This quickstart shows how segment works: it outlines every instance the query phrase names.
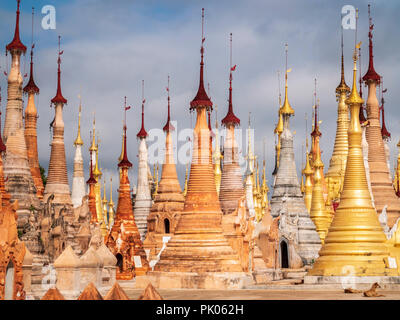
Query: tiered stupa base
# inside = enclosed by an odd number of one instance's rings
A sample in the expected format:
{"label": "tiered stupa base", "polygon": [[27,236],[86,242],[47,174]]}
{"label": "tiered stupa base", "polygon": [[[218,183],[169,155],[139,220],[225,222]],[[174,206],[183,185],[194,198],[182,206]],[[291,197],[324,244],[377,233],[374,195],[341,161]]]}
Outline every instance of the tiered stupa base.
{"label": "tiered stupa base", "polygon": [[151,271],[145,276],[137,276],[136,279],[135,288],[146,288],[150,281],[154,287],[161,289],[214,289],[218,290],[225,289],[242,289],[253,284],[254,283],[251,275],[243,272],[204,272],[200,273],[192,272],[169,272]]}

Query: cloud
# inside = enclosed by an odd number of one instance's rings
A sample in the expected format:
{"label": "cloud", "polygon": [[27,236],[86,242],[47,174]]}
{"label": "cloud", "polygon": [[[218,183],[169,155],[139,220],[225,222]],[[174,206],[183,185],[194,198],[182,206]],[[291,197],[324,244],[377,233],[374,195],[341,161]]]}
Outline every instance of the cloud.
{"label": "cloud", "polygon": [[[133,107],[128,113],[128,155],[134,166],[131,172],[131,183],[136,181],[138,143],[136,136],[140,126],[141,79],[145,79],[145,125],[147,130],[164,127],[166,119],[167,103],[165,90],[168,73],[171,77],[171,96],[172,118],[178,122],[180,128],[188,128],[194,125],[195,117],[189,113],[189,104],[198,87],[201,31],[200,3],[185,1],[118,1],[118,5],[111,1],[78,0],[65,2],[53,1],[57,11],[57,30],[47,31],[40,29],[40,13],[37,14],[35,26],[35,79],[42,92],[36,100],[39,114],[38,125],[39,162],[47,169],[50,156],[50,139],[49,124],[54,116],[54,110],[48,106],[56,91],[57,35],[62,34],[62,90],[69,103],[64,107],[65,141],[70,183],[72,178],[74,148],[73,144],[76,134],[79,101],[77,95],[81,94],[83,107],[82,130],[86,176],[89,168],[89,135],[94,111],[96,115],[96,129],[100,137],[100,164],[107,179],[113,174],[115,186],[117,179],[117,159],[121,151],[122,109],[124,96],[128,96],[128,103]],[[251,111],[252,126],[255,130],[255,150],[261,161],[263,157],[263,140],[266,139],[266,153],[267,171],[270,183],[275,158],[273,129],[278,119],[278,89],[277,70],[285,71],[284,43],[290,44],[288,66],[294,70],[289,74],[289,100],[295,111],[295,117],[291,119],[291,128],[296,131],[294,143],[297,169],[301,171],[302,145],[305,140],[305,115],[307,111],[309,132],[311,127],[311,109],[313,102],[314,78],[318,79],[317,91],[320,102],[323,160],[327,169],[332,151],[336,127],[336,110],[335,89],[340,79],[339,61],[340,55],[340,11],[345,2],[295,1],[222,1],[202,1],[206,11],[205,74],[214,105],[218,105],[218,119],[222,119],[227,110],[229,63],[229,33],[233,32],[233,61],[237,66],[233,82],[233,101],[235,113],[241,120],[241,128],[247,128],[248,111]],[[399,2],[387,1],[383,3],[373,3],[375,65],[377,72],[384,76],[384,86],[388,88],[386,98],[387,126],[393,135],[390,144],[393,160],[397,156],[396,145],[400,132],[398,128],[399,110],[395,107],[400,98],[396,85],[399,68],[398,22]],[[358,38],[362,41],[362,73],[367,69],[367,1],[352,1],[360,10]],[[0,40],[4,45],[12,39],[16,10],[8,5],[0,10],[0,26],[3,30]],[[344,31],[346,82],[351,86],[351,56],[354,43],[354,31]],[[30,13],[32,1],[23,1],[21,17],[22,41],[28,46],[30,42]],[[178,165],[178,174],[183,187],[185,165]],[[8,67],[4,55],[0,60],[2,69]],[[7,79],[1,78],[4,98]],[[45,1],[39,1],[36,5],[38,11]],[[279,88],[284,89],[283,76]],[[29,63],[24,58],[25,70]]]}

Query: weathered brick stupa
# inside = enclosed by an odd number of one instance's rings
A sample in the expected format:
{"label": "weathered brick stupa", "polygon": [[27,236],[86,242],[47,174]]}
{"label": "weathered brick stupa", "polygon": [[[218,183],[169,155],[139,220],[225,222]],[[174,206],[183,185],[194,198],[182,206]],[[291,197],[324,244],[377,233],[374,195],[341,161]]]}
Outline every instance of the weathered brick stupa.
{"label": "weathered brick stupa", "polygon": [[53,131],[53,135],[51,145],[51,152],[48,173],[47,181],[44,193],[44,201],[46,201],[50,195],[54,194],[54,198],[53,203],[61,207],[68,206],[72,206],[70,192],[70,188],[68,182],[67,168],[65,152],[64,137],[63,107],[68,101],[63,97],[61,89],[61,56],[64,52],[60,50],[60,36],[59,38],[58,66],[57,81],[57,92],[55,97],[51,101],[55,109],[55,117],[51,124]]}
{"label": "weathered brick stupa", "polygon": [[[132,163],[128,160],[127,153],[126,117],[125,115],[124,128],[124,151],[122,160],[119,162],[118,167],[121,168],[121,174],[120,183],[118,191],[119,195],[117,208],[113,226],[110,232],[105,239],[105,243],[117,259],[117,279],[122,280],[128,280],[137,275],[144,275],[147,271],[149,267],[138,229],[135,222],[132,204],[130,183],[128,176],[128,170],[132,167]],[[131,107],[126,107],[125,101],[125,113]]]}
{"label": "weathered brick stupa", "polygon": [[32,205],[37,208],[39,205],[39,199],[37,198],[36,189],[32,177],[28,161],[27,149],[25,139],[23,121],[22,85],[23,79],[20,70],[21,55],[26,53],[26,46],[21,42],[19,32],[20,0],[17,0],[16,23],[14,37],[11,43],[6,46],[6,51],[11,53],[12,60],[10,70],[8,76],[8,92],[5,123],[4,125],[3,138],[7,148],[7,152],[4,161],[4,174],[6,178],[6,187],[11,196],[12,200],[19,199],[18,218],[18,225],[20,227],[27,223],[30,212],[29,209]]}
{"label": "weathered brick stupa", "polygon": [[396,197],[392,182],[390,178],[389,169],[387,164],[385,150],[381,132],[379,103],[376,94],[376,87],[380,84],[381,78],[374,69],[372,35],[373,25],[370,17],[369,20],[369,65],[367,73],[363,76],[363,80],[368,87],[367,112],[367,117],[369,124],[366,128],[366,137],[368,144],[368,154],[369,170],[371,186],[375,207],[379,215],[382,211],[384,206],[387,204],[388,224],[391,228],[400,216],[400,199]]}
{"label": "weathered brick stupa", "polygon": [[[293,144],[293,136],[289,128],[289,117],[295,114],[289,103],[288,96],[287,73],[292,70],[286,70],[285,77],[285,99],[280,111],[283,118],[283,131],[281,135],[281,149],[279,165],[274,186],[273,194],[270,201],[271,209],[271,214],[273,218],[284,215],[285,217],[280,219],[280,230],[281,234],[280,243],[280,257],[286,256],[289,246],[291,240],[296,247],[296,250],[303,260],[303,263],[309,264],[318,257],[318,252],[320,248],[321,244],[319,236],[307,210],[298,180],[294,157]],[[287,223],[290,219],[293,222],[290,227]],[[287,48],[286,50],[286,60],[287,58]]]}
{"label": "weathered brick stupa", "polygon": [[340,192],[342,188],[348,152],[348,137],[347,133],[349,124],[349,116],[348,107],[345,102],[350,91],[350,89],[345,82],[344,71],[343,39],[343,31],[342,29],[341,47],[342,51],[341,58],[341,80],[336,89],[336,95],[338,103],[337,114],[337,125],[334,146],[327,173],[326,174],[326,182],[331,186],[330,195],[332,200],[337,202],[340,197]]}
{"label": "weathered brick stupa", "polygon": [[148,164],[148,154],[146,142],[146,138],[148,134],[145,129],[144,124],[144,105],[146,99],[142,98],[142,117],[141,130],[137,133],[137,137],[139,140],[139,149],[138,176],[136,194],[134,208],[134,213],[135,221],[140,233],[142,242],[144,240],[147,232],[147,218],[150,212],[150,209],[152,205],[152,200],[150,190],[148,175],[149,171]]}
{"label": "weathered brick stupa", "polygon": [[[350,96],[346,101],[350,108],[351,115],[348,133],[349,139],[349,147],[343,187],[339,204],[328,232],[323,246],[319,253],[319,257],[305,278],[305,283],[316,282],[343,281],[341,276],[353,276],[353,281],[368,281],[368,276],[398,276],[397,269],[390,269],[386,267],[385,262],[389,255],[389,251],[385,244],[386,238],[375,210],[372,205],[371,198],[367,183],[361,147],[362,132],[359,120],[359,114],[360,106],[364,101],[359,95],[356,88],[356,68],[357,54],[355,49],[354,55],[353,86]],[[374,282],[379,281],[374,277],[369,281]],[[365,278],[360,280],[356,277]]]}
{"label": "weathered brick stupa", "polygon": [[236,65],[232,67],[232,32],[230,35],[230,45],[231,51],[230,64],[229,87],[228,110],[226,117],[222,119],[221,123],[226,129],[226,136],[224,144],[224,153],[223,164],[219,197],[221,207],[223,214],[229,214],[237,209],[239,199],[244,195],[243,179],[238,161],[238,145],[235,138],[235,127],[240,125],[240,119],[234,114],[232,100],[232,72],[236,69]]}
{"label": "weathered brick stupa", "polygon": [[170,106],[169,83],[168,86],[168,114],[167,121],[162,130],[166,133],[165,152],[164,161],[162,165],[162,170],[161,179],[158,185],[158,190],[151,208],[151,211],[147,219],[148,233],[147,231],[146,239],[143,244],[144,248],[149,250],[149,261],[156,258],[163,246],[163,241],[164,237],[171,237],[174,232],[180,216],[180,213],[183,209],[185,200],[180,186],[177,174],[173,151],[172,133],[175,129],[171,123],[170,118]]}
{"label": "weathered brick stupa", "polygon": [[[233,251],[223,234],[221,224],[222,214],[216,190],[209,145],[210,131],[207,125],[207,111],[212,109],[212,103],[204,89],[203,76],[204,63],[203,58],[204,51],[203,44],[205,39],[202,34],[200,73],[200,82],[197,94],[190,104],[190,110],[196,110],[197,117],[193,135],[193,153],[188,188],[183,211],[179,220],[172,238],[161,255],[160,260],[155,266],[154,271],[149,273],[150,279],[157,287],[192,288],[220,288],[233,286],[237,287],[243,285],[242,278],[244,274],[240,265],[238,254]],[[137,278],[136,286],[145,285],[144,280],[140,285]],[[204,22],[204,8],[201,15]]]}
{"label": "weathered brick stupa", "polygon": [[82,151],[83,141],[81,137],[81,102],[79,108],[78,129],[77,136],[74,142],[75,149],[74,164],[71,199],[74,208],[81,206],[82,202],[82,198],[86,195],[85,186],[84,173]]}
{"label": "weathered brick stupa", "polygon": [[44,188],[39,166],[37,144],[37,120],[38,116],[37,111],[35,104],[35,94],[39,94],[39,89],[36,85],[34,81],[33,68],[33,55],[34,43],[31,49],[30,77],[28,82],[23,91],[28,94],[28,101],[27,106],[25,110],[25,140],[27,148],[28,161],[32,177],[37,191],[37,195],[39,199],[43,199]]}

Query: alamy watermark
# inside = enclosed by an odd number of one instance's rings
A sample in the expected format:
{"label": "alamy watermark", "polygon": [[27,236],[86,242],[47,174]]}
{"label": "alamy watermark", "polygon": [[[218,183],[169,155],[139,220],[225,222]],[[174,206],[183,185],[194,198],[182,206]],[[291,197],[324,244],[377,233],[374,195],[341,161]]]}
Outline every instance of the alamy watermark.
{"label": "alamy watermark", "polygon": [[41,24],[43,29],[46,30],[52,29],[52,30],[56,29],[56,10],[54,6],[52,5],[46,5],[42,7],[41,13],[45,15],[42,19]]}
{"label": "alamy watermark", "polygon": [[343,29],[348,29],[355,30],[356,28],[356,10],[354,6],[350,5],[344,5],[342,8],[341,12],[342,14],[342,19],[341,21]]}

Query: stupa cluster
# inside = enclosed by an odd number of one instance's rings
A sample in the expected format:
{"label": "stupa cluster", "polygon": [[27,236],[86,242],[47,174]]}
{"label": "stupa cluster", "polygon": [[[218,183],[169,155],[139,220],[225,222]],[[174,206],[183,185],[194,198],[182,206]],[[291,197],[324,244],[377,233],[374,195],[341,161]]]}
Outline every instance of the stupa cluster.
{"label": "stupa cluster", "polygon": [[[204,8],[202,12],[202,29],[199,86],[189,108],[196,116],[192,142],[192,160],[182,188],[178,179],[172,135],[175,129],[171,122],[172,110],[169,81],[167,87],[164,160],[161,167],[160,181],[158,170],[151,174],[146,141],[144,91],[142,99],[140,130],[137,134],[138,142],[137,185],[129,180],[128,172],[133,166],[128,157],[131,140],[128,133],[127,112],[130,108],[125,97],[121,154],[116,165],[119,175],[118,198],[116,209],[112,197],[112,179],[107,201],[106,184],[99,161],[100,145],[94,118],[89,149],[90,159],[88,179],[85,183],[84,142],[81,136],[82,103],[79,108],[73,172],[72,189],[69,184],[64,141],[64,129],[63,112],[68,100],[62,95],[61,58],[63,53],[59,36],[58,49],[56,95],[50,100],[55,113],[51,126],[51,151],[46,180],[39,164],[37,133],[38,110],[34,98],[40,91],[34,80],[34,43],[30,51],[30,77],[24,88],[19,59],[28,50],[19,37],[20,0],[17,0],[16,24],[13,40],[5,47],[11,57],[4,128],[0,140],[0,299],[100,299],[108,291],[107,297],[128,299],[116,281],[127,284],[134,278],[136,287],[147,287],[145,296],[161,298],[152,286],[160,288],[242,288],[254,284],[266,284],[286,278],[311,283],[338,282],[350,266],[359,282],[367,282],[372,276],[387,282],[398,281],[400,274],[400,231],[397,224],[400,214],[400,153],[392,180],[389,169],[387,140],[391,138],[384,121],[384,99],[379,103],[376,92],[382,78],[374,69],[372,32],[373,26],[370,17],[369,42],[369,68],[361,80],[369,88],[366,103],[357,87],[357,63],[361,42],[354,49],[352,90],[347,86],[344,76],[344,48],[342,36],[340,79],[336,92],[338,105],[336,137],[330,162],[326,172],[321,157],[319,103],[315,87],[310,150],[306,139],[306,159],[299,183],[294,154],[294,136],[289,125],[296,112],[289,101],[288,46],[286,52],[285,88],[283,104],[279,93],[279,108],[276,129],[275,159],[271,197],[267,184],[265,158],[260,169],[249,130],[245,169],[240,167],[238,146],[235,131],[241,124],[234,111],[233,92],[232,34],[230,38],[230,61],[227,111],[220,124],[225,129],[224,142],[220,143],[219,123],[216,116],[214,132],[211,125],[213,103],[204,85]],[[54,288],[46,288],[48,277],[54,277]],[[27,93],[27,103],[24,107],[23,93]]]}

